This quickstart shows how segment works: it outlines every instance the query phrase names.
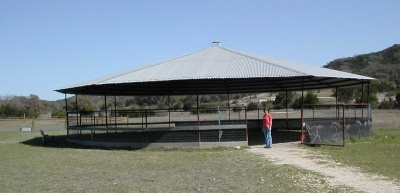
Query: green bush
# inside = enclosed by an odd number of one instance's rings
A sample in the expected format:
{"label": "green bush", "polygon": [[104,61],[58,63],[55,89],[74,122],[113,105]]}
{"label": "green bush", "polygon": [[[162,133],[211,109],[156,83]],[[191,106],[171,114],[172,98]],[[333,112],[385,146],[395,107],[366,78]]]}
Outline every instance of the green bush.
{"label": "green bush", "polygon": [[36,118],[38,117],[40,113],[37,111],[33,110],[29,110],[25,108],[17,108],[16,106],[8,104],[3,105],[3,103],[0,107],[0,117],[23,117]]}
{"label": "green bush", "polygon": [[58,110],[57,110],[52,113],[52,117],[65,117],[66,115],[66,114],[65,110],[60,109]]}
{"label": "green bush", "polygon": [[235,112],[240,112],[244,109],[243,108],[242,106],[234,106],[237,107],[242,107],[240,108],[232,108],[232,111]]}
{"label": "green bush", "polygon": [[380,109],[394,109],[396,105],[395,101],[393,99],[389,98],[389,100],[385,100],[380,103],[379,108]]}
{"label": "green bush", "polygon": [[[281,92],[276,95],[275,100],[276,101],[271,101],[272,105],[273,104],[273,108],[278,109],[282,109],[286,108],[286,102],[289,107],[293,102],[293,99],[295,95],[295,92],[291,91],[287,92]],[[271,106],[267,106],[270,108],[272,108]]]}
{"label": "green bush", "polygon": [[183,105],[183,110],[186,111],[187,111],[194,107],[196,103],[191,101],[185,101]]}
{"label": "green bush", "polygon": [[259,108],[259,107],[258,103],[254,102],[249,102],[251,103],[248,103],[247,107],[247,111],[258,110]]}

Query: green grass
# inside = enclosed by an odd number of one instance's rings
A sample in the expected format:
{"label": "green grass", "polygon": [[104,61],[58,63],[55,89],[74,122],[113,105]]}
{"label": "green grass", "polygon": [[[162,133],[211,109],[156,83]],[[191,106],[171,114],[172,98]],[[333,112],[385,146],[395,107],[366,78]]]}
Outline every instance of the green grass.
{"label": "green grass", "polygon": [[373,136],[367,138],[347,140],[345,147],[340,147],[324,146],[320,148],[308,148],[314,151],[322,152],[330,155],[335,160],[341,163],[358,168],[365,172],[378,174],[400,181],[400,166],[399,162],[400,158],[400,128],[398,129],[389,129],[375,130]]}
{"label": "green grass", "polygon": [[351,190],[345,187],[339,187],[333,188],[327,185],[322,176],[310,172],[286,165],[274,165],[260,155],[252,154],[245,150],[236,150],[232,148],[194,149],[167,149],[163,148],[135,150],[107,150],[83,148],[67,144],[64,137],[65,131],[46,131],[51,135],[57,135],[59,144],[55,146],[42,147],[39,131],[27,132],[9,132],[0,131],[0,186],[2,192],[340,192]]}

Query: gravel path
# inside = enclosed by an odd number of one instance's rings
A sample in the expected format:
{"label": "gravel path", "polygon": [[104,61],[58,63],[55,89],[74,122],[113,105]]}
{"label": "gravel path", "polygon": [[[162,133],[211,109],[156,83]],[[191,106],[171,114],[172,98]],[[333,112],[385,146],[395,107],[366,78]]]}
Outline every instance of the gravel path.
{"label": "gravel path", "polygon": [[376,193],[379,192],[392,193],[390,192],[396,193],[400,192],[400,185],[381,176],[362,173],[356,168],[344,166],[339,163],[335,162],[327,156],[317,154],[306,149],[299,147],[298,142],[292,142],[290,143],[286,143],[274,144],[274,147],[270,149],[265,149],[262,145],[252,146],[249,150],[250,152],[262,154],[269,160],[280,165],[284,164],[293,165],[308,170],[319,173],[326,176],[326,181],[333,186],[345,186],[353,188],[355,191]]}

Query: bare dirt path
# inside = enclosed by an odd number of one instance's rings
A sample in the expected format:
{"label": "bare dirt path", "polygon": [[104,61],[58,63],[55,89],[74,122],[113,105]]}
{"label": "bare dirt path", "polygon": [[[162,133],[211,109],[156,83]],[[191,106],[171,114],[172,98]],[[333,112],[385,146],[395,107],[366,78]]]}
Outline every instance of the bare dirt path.
{"label": "bare dirt path", "polygon": [[309,150],[299,147],[299,142],[293,142],[287,143],[274,144],[274,147],[270,149],[266,149],[259,145],[253,146],[248,150],[251,152],[261,154],[269,160],[277,164],[281,165],[285,164],[292,165],[321,174],[326,177],[326,181],[331,185],[336,187],[341,186],[345,186],[353,188],[355,191],[376,193],[379,192],[392,193],[390,192],[396,193],[400,192],[400,184],[394,182],[384,177],[377,175],[366,174],[361,172],[356,168],[341,165],[340,163],[335,162],[327,156],[317,154]]}

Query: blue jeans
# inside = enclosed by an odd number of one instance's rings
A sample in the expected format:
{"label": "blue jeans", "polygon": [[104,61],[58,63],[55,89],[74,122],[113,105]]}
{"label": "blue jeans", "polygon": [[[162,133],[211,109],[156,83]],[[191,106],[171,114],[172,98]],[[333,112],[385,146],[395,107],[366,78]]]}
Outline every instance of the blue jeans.
{"label": "blue jeans", "polygon": [[267,128],[263,128],[263,132],[265,137],[265,143],[267,148],[272,148],[272,139],[271,130]]}

